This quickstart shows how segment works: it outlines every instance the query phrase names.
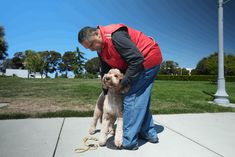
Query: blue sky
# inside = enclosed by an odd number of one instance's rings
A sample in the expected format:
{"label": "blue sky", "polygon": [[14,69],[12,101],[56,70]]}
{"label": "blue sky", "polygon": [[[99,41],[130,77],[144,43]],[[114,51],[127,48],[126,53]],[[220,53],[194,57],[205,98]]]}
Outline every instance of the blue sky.
{"label": "blue sky", "polygon": [[[217,28],[218,0],[39,0],[1,0],[0,23],[5,29],[5,38],[9,46],[8,52],[10,59],[15,52],[24,51],[29,49],[37,51],[52,50],[58,51],[62,54],[66,51],[74,50],[78,46],[81,51],[85,52],[85,57],[89,59],[97,56],[97,54],[83,48],[77,41],[77,34],[79,30],[85,26],[89,26],[106,25],[116,23],[122,23],[139,30],[152,37],[158,42],[162,51],[164,60],[172,60],[179,63],[180,67],[191,68],[195,68],[198,61],[214,52],[218,50],[217,41],[218,41]],[[235,55],[235,0],[232,0],[224,5],[224,46],[225,51]]]}

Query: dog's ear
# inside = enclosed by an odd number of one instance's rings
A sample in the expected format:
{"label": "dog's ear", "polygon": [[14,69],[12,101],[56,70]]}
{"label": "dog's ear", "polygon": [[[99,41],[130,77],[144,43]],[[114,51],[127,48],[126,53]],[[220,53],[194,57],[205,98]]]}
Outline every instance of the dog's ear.
{"label": "dog's ear", "polygon": [[118,75],[118,79],[121,81],[124,77],[125,76],[121,73],[119,74]]}
{"label": "dog's ear", "polygon": [[102,81],[102,88],[104,89],[108,89],[108,88]]}
{"label": "dog's ear", "polygon": [[103,89],[107,89],[109,88],[105,85],[104,81],[105,83],[105,74],[102,79],[102,87]]}
{"label": "dog's ear", "polygon": [[130,85],[126,85],[128,86],[121,86],[120,91],[120,93],[124,94],[128,92],[130,88]]}

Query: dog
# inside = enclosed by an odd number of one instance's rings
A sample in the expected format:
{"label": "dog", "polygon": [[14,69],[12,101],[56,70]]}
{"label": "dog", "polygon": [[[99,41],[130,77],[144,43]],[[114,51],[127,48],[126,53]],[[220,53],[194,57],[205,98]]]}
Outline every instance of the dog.
{"label": "dog", "polygon": [[[98,98],[95,109],[92,122],[89,131],[90,134],[94,134],[95,132],[96,127],[98,119],[102,119],[101,127],[101,131],[99,139],[99,143],[100,147],[105,145],[107,141],[107,137],[109,133],[113,134],[115,133],[114,143],[117,147],[121,147],[122,143],[123,129],[122,107],[123,99],[122,93],[127,91],[127,88],[123,89],[122,88],[120,83],[123,78],[123,74],[117,69],[110,69],[108,73],[103,76],[102,80],[103,88],[108,89],[108,94],[104,95],[103,91]],[[117,126],[115,132],[114,131],[114,124],[117,119]]]}

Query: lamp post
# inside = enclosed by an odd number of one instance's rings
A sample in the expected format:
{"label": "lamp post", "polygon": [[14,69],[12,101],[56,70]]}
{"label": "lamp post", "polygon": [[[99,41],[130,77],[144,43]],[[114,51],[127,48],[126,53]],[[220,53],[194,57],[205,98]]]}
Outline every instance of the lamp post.
{"label": "lamp post", "polygon": [[224,52],[223,35],[223,4],[224,4],[223,0],[218,0],[219,4],[218,13],[218,47],[219,51],[218,56],[218,84],[217,91],[214,96],[215,96],[214,103],[221,105],[227,105],[229,104],[228,95],[225,90],[225,86],[224,71]]}

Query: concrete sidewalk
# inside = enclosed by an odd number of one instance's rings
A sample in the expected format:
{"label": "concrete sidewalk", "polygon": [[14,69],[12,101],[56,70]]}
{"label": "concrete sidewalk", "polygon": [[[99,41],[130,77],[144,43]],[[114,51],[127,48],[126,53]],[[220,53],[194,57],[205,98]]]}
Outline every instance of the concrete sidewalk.
{"label": "concrete sidewalk", "polygon": [[[91,118],[62,118],[40,119],[7,120],[0,120],[0,157],[75,157],[79,156],[90,157],[118,157],[122,156],[129,157],[146,157],[150,156],[165,157],[222,157],[235,157],[235,113],[207,113],[203,114],[188,114],[166,115],[154,115],[154,119],[158,130],[160,142],[157,145],[139,140],[140,147],[137,151],[117,150],[112,150],[106,147],[100,147],[96,150],[92,150],[79,154],[74,152],[74,148],[83,147],[82,137],[88,136],[88,130]],[[99,132],[93,136],[99,137]]]}

